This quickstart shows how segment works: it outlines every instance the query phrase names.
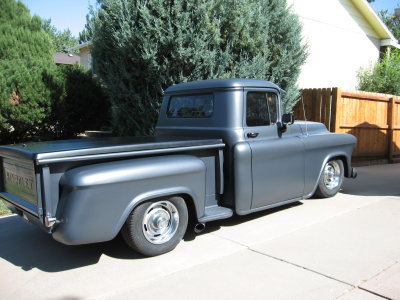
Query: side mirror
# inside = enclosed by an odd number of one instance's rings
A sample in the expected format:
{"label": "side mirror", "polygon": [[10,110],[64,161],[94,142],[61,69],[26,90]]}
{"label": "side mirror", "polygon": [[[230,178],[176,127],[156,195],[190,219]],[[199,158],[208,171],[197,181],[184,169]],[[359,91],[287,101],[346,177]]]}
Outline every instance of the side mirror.
{"label": "side mirror", "polygon": [[287,113],[289,114],[283,114],[282,117],[282,123],[284,124],[288,124],[290,125],[294,123],[295,119],[294,115],[291,113]]}
{"label": "side mirror", "polygon": [[283,114],[282,117],[282,122],[279,122],[277,123],[278,129],[280,133],[281,134],[287,131],[287,125],[289,125],[293,124],[295,119],[293,114],[289,113],[290,114]]}

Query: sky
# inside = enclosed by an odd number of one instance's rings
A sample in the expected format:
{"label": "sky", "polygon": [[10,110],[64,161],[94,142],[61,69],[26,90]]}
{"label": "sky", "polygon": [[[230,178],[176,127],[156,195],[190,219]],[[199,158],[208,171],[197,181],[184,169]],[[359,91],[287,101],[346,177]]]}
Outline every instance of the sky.
{"label": "sky", "polygon": [[388,10],[390,14],[391,13],[394,13],[394,8],[400,6],[400,0],[375,0],[375,1],[371,3],[371,5],[375,12],[378,12],[382,10]]}
{"label": "sky", "polygon": [[89,4],[95,5],[95,0],[21,0],[29,9],[32,15],[37,15],[45,19],[51,19],[51,24],[55,26],[59,30],[71,29],[70,30],[73,36],[78,37],[79,33],[83,30],[86,23],[86,16],[88,13]]}
{"label": "sky", "polygon": [[[32,15],[37,15],[43,18],[52,20],[52,24],[59,30],[64,30],[69,28],[73,36],[78,37],[79,33],[83,30],[86,23],[86,16],[88,13],[89,4],[95,5],[95,0],[22,0],[23,3],[29,8]],[[389,14],[394,12],[394,8],[400,6],[400,0],[376,0],[371,4],[373,8],[377,13],[381,10],[389,10]]]}

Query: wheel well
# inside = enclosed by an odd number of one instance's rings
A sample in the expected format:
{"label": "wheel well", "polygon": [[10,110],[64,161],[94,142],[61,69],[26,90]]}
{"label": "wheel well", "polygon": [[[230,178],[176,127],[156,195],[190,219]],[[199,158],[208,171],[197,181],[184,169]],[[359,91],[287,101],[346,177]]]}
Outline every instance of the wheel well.
{"label": "wheel well", "polygon": [[197,219],[196,208],[194,204],[194,202],[191,196],[187,194],[177,194],[179,195],[175,195],[183,198],[187,206],[188,212],[189,220],[189,224],[191,224],[190,222],[197,222]]}
{"label": "wheel well", "polygon": [[341,155],[340,156],[336,156],[329,159],[332,160],[341,160],[343,162],[344,168],[344,176],[347,177],[349,176],[348,167],[348,162],[345,156]]}

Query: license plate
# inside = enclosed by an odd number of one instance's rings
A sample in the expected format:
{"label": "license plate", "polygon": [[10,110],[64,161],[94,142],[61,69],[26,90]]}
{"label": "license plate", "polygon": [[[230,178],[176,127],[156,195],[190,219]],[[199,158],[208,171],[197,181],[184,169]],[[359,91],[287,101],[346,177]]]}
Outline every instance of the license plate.
{"label": "license plate", "polygon": [[7,159],[3,159],[3,169],[4,185],[5,191],[26,201],[32,204],[37,205],[37,199],[36,178],[33,163],[28,162],[24,163],[19,162]]}

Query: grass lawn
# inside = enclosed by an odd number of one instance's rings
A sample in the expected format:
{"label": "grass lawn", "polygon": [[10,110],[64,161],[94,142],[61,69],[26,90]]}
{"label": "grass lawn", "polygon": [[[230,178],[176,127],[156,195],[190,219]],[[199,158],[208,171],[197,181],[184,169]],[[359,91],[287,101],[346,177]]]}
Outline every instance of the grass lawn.
{"label": "grass lawn", "polygon": [[11,211],[7,209],[7,208],[2,200],[0,200],[0,216],[3,216],[11,214]]}

